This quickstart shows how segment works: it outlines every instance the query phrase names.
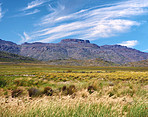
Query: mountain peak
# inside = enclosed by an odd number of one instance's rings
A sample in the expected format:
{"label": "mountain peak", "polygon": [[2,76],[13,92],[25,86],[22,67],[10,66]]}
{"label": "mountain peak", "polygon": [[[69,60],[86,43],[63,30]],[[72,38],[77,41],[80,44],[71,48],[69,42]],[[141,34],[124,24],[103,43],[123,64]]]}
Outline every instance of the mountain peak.
{"label": "mountain peak", "polygon": [[60,43],[90,43],[90,41],[88,40],[76,39],[63,39],[63,41],[62,39]]}
{"label": "mountain peak", "polygon": [[0,39],[0,44],[9,45],[18,45],[10,41],[7,41]]}

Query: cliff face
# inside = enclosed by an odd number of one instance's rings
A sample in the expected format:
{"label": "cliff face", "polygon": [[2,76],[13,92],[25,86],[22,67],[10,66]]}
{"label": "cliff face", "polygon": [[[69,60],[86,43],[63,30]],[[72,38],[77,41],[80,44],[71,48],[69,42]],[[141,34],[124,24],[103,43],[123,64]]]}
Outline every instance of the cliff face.
{"label": "cliff face", "polygon": [[1,40],[0,41],[0,51],[4,51],[13,53],[25,56],[34,58],[40,60],[47,61],[52,60],[56,60],[61,59],[59,60],[68,59],[75,59],[80,60],[93,59],[100,58],[104,60],[116,63],[120,63],[124,64],[125,63],[139,61],[148,59],[148,53],[141,52],[137,50],[133,49],[118,45],[111,45],[99,46],[95,44],[90,43],[90,41],[89,40],[75,39],[63,39],[61,42],[57,43],[42,43],[38,42],[32,43],[25,43],[21,45],[18,45],[14,43]]}
{"label": "cliff face", "polygon": [[62,39],[60,43],[90,43],[90,41],[88,40],[76,39],[63,39],[63,41]]}

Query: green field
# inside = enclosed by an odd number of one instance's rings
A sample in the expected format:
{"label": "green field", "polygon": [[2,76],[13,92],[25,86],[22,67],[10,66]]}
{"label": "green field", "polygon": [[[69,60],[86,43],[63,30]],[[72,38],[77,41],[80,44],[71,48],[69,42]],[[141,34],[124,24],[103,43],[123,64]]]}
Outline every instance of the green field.
{"label": "green field", "polygon": [[[0,117],[10,117],[8,116],[17,117],[39,117],[43,116],[48,117],[114,117],[148,117],[148,67],[83,67],[61,66],[52,66],[41,64],[34,64],[30,63],[26,64],[0,63]],[[28,93],[31,88],[34,89],[31,96],[29,97]]]}

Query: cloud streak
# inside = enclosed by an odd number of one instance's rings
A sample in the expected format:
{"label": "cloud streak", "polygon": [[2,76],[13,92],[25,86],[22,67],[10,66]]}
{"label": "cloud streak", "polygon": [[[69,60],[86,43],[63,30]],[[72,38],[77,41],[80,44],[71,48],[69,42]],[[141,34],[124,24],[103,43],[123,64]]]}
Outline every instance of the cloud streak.
{"label": "cloud streak", "polygon": [[[64,4],[60,4],[55,8],[54,8],[50,5],[49,5],[51,12],[47,15],[43,17],[40,21],[38,26],[39,30],[32,32],[29,33],[30,41],[36,39],[37,39],[42,42],[50,42],[59,39],[69,37],[75,37],[79,38],[92,40],[96,40],[100,38],[106,38],[119,35],[120,33],[124,33],[128,31],[134,26],[138,26],[141,24],[138,22],[134,21],[130,19],[132,16],[136,16],[141,15],[147,13],[146,7],[148,7],[148,1],[146,0],[140,0],[142,1],[136,0],[128,0],[128,1],[116,3],[111,5],[107,5],[103,7],[97,6],[87,9],[82,9],[77,12],[76,12],[69,14],[61,14],[66,10],[66,6]],[[130,42],[127,42],[127,46],[134,46],[133,43],[136,44],[138,43],[134,41]]]}
{"label": "cloud streak", "polygon": [[35,14],[40,12],[40,10],[36,9],[35,10],[27,12],[26,11],[22,13],[16,14],[18,15],[11,16],[14,17],[19,17],[31,15]]}
{"label": "cloud streak", "polygon": [[33,10],[35,11],[24,13],[24,16],[29,15],[35,14],[41,11],[37,9]]}
{"label": "cloud streak", "polygon": [[23,35],[19,34],[18,35],[21,39],[20,43],[27,42],[31,39],[30,38],[29,35],[25,32],[23,32]]}
{"label": "cloud streak", "polygon": [[146,50],[143,50],[143,52],[148,52],[148,49],[144,49]]}
{"label": "cloud streak", "polygon": [[22,11],[28,10],[33,8],[38,7],[45,3],[46,2],[50,1],[48,0],[35,0],[33,1],[29,3],[28,3],[27,7],[23,8]]}
{"label": "cloud streak", "polygon": [[1,5],[2,5],[0,2],[0,20],[1,20],[3,16],[2,9]]}
{"label": "cloud streak", "polygon": [[136,40],[132,40],[128,41],[125,41],[119,44],[120,45],[129,47],[133,47],[137,45],[138,43],[138,41]]}

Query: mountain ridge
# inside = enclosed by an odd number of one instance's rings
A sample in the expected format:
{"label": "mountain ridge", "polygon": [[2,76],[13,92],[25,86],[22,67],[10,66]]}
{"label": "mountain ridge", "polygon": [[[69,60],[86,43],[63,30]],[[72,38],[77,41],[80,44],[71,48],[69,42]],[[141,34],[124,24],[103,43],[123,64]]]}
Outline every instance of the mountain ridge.
{"label": "mountain ridge", "polygon": [[62,60],[69,59],[84,60],[95,59],[99,58],[104,60],[119,64],[124,64],[130,62],[134,62],[148,59],[148,53],[145,53],[135,49],[129,48],[125,46],[117,45],[107,45],[99,46],[96,44],[91,44],[89,40],[75,39],[64,39],[60,41],[62,42],[56,43],[43,43],[39,42],[29,43],[24,43],[20,45],[18,45],[12,42],[12,43],[7,41],[1,40],[0,41],[0,51],[4,51],[12,53],[17,54],[24,56],[34,58],[43,61],[57,60],[61,59]]}

